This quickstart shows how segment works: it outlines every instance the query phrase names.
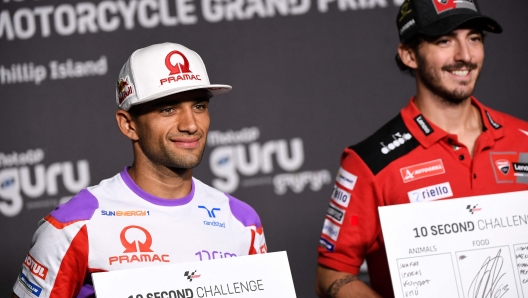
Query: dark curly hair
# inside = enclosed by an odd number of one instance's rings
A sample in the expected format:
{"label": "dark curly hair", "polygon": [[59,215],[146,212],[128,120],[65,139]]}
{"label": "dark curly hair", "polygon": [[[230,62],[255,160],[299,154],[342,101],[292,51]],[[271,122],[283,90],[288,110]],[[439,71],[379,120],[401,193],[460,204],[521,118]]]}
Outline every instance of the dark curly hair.
{"label": "dark curly hair", "polygon": [[[402,45],[406,47],[411,49],[416,54],[418,49],[422,43],[426,38],[425,36],[418,34],[411,39],[402,43]],[[396,53],[395,59],[397,65],[400,70],[400,71],[404,72],[408,71],[410,75],[414,77],[415,75],[414,70],[405,65],[401,59],[399,53]]]}

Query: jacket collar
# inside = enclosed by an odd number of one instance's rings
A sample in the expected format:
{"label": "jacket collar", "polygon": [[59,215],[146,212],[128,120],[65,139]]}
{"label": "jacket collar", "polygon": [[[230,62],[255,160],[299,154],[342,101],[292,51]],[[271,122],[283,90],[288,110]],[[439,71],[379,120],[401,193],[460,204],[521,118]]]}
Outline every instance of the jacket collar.
{"label": "jacket collar", "polygon": [[[414,103],[414,97],[412,97],[408,105],[401,110],[401,114],[405,124],[413,136],[417,139],[420,144],[426,148],[428,148],[439,141],[453,136],[446,132],[426,118],[418,109]],[[472,104],[478,108],[480,112],[483,125],[483,134],[485,134],[489,140],[491,146],[498,139],[503,137],[504,134],[503,121],[502,115],[499,113],[483,105],[476,98],[471,97]]]}

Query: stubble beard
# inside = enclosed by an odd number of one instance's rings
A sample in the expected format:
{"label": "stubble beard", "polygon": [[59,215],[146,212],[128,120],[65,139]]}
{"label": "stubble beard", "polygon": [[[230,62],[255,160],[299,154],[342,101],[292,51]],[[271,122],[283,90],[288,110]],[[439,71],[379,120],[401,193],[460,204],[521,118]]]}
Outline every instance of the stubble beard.
{"label": "stubble beard", "polygon": [[180,149],[185,154],[180,154],[172,150],[162,143],[155,143],[154,140],[148,139],[144,142],[140,142],[140,146],[144,154],[150,161],[153,165],[169,168],[173,170],[190,169],[197,167],[200,163],[204,154],[205,144],[201,144],[201,146],[192,150],[188,149]]}
{"label": "stubble beard", "polygon": [[[425,86],[425,87],[440,98],[446,103],[450,105],[459,105],[469,98],[473,93],[475,85],[469,89],[464,87],[472,83],[468,82],[461,83],[462,88],[447,89],[442,83],[441,74],[426,62],[424,58],[417,54],[418,63],[417,74],[421,79],[421,81]],[[454,64],[447,65],[442,67],[442,71],[451,71],[463,68],[473,71],[478,68],[478,65],[473,63],[457,62]]]}

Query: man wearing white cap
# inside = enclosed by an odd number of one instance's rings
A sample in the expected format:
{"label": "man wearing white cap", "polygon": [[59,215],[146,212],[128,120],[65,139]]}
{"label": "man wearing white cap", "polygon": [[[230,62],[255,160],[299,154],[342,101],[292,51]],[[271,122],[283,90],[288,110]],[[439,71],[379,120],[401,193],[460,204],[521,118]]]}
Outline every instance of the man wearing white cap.
{"label": "man wearing white cap", "polygon": [[33,239],[32,245],[15,284],[13,297],[95,297],[90,273],[161,265],[165,264],[226,258],[267,252],[262,226],[256,212],[248,204],[208,186],[192,176],[192,171],[201,161],[210,122],[208,106],[210,97],[230,91],[232,86],[210,84],[203,61],[197,53],[179,44],[165,43],[154,45],[135,51],[120,71],[115,98],[119,108],[116,114],[118,126],[122,133],[132,141],[134,160],[132,165],[113,177],[81,191],[68,202],[59,206],[41,221]]}
{"label": "man wearing white cap", "polygon": [[[397,18],[397,26],[400,39],[397,61],[401,69],[411,71],[416,81],[416,93],[400,113],[367,139],[346,149],[341,156],[341,167],[338,172],[320,240],[316,289],[319,297],[394,297],[382,233],[377,210],[378,206],[431,202],[439,200],[506,192],[528,190],[528,123],[485,106],[472,95],[484,61],[484,32],[501,33],[503,28],[494,20],[481,14],[476,0],[405,0],[401,6]],[[368,263],[370,287],[358,280],[357,274],[364,260]]]}

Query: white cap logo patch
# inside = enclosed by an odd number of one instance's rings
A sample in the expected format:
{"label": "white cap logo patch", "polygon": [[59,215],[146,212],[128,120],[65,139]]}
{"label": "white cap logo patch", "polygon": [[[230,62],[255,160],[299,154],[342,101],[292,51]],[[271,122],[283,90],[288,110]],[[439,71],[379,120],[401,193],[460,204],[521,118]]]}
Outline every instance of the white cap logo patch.
{"label": "white cap logo patch", "polygon": [[117,83],[118,99],[120,104],[128,97],[133,94],[134,94],[134,88],[128,76],[126,76],[123,80],[121,77]]}
{"label": "white cap logo patch", "polygon": [[449,10],[463,8],[470,9],[476,11],[478,10],[472,0],[432,0],[435,6],[437,13],[439,14]]}

